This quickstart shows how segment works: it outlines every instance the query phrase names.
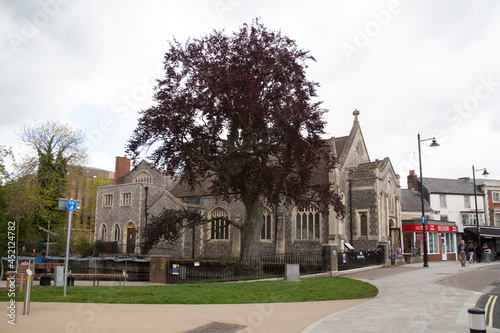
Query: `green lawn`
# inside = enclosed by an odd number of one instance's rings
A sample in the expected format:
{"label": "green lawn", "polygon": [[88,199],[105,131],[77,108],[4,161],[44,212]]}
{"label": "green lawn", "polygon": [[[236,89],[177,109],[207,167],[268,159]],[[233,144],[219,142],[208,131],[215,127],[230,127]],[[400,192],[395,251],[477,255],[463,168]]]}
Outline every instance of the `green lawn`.
{"label": "green lawn", "polygon": [[[63,287],[48,287],[32,286],[31,302],[66,302],[89,303],[154,304],[234,304],[257,303],[299,302],[367,298],[376,296],[379,290],[369,283],[342,277],[317,277],[303,279],[299,281],[267,281],[236,283],[222,283],[183,285],[137,286],[131,286],[67,287],[67,296],[63,298]],[[8,295],[3,292],[0,296],[0,302],[9,301]],[[17,301],[23,301],[25,293],[19,293],[15,296]]]}

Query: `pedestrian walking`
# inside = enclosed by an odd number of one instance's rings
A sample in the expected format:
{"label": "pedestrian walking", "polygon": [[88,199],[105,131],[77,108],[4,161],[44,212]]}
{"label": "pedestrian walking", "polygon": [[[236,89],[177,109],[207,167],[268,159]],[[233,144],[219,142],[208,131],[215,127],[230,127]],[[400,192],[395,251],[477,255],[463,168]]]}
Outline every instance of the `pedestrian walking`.
{"label": "pedestrian walking", "polygon": [[475,252],[477,257],[477,261],[479,264],[482,260],[482,248],[480,244],[478,244],[475,249]]}
{"label": "pedestrian walking", "polygon": [[468,252],[467,250],[468,255],[468,259],[470,264],[474,263],[475,259],[475,254],[474,247],[472,243],[469,243],[468,248]]}
{"label": "pedestrian walking", "polygon": [[458,248],[459,260],[461,264],[462,267],[465,267],[466,263],[467,253],[467,248],[464,240],[462,240]]}

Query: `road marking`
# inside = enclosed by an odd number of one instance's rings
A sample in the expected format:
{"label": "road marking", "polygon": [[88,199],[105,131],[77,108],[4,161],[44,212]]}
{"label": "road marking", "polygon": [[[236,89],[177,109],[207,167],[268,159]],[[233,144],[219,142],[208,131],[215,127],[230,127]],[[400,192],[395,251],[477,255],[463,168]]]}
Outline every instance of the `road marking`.
{"label": "road marking", "polygon": [[486,324],[487,326],[492,327],[493,321],[493,313],[497,298],[499,297],[497,296],[490,296],[486,304],[485,309],[487,323]]}

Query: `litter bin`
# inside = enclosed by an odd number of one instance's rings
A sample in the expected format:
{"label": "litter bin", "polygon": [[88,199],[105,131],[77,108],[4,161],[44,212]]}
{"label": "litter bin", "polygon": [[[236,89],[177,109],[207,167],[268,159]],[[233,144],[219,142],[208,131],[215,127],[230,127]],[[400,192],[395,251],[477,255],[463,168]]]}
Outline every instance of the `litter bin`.
{"label": "litter bin", "polygon": [[491,261],[491,250],[488,249],[484,251],[484,259],[486,263],[492,262]]}

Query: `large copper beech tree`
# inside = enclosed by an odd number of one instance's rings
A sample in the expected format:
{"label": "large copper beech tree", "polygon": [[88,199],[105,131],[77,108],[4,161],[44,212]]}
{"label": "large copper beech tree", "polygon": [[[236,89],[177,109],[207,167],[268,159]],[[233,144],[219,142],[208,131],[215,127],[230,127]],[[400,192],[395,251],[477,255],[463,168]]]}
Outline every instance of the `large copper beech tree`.
{"label": "large copper beech tree", "polygon": [[263,223],[263,204],[291,203],[304,207],[312,201],[317,202],[326,217],[330,205],[339,214],[344,214],[344,207],[329,183],[317,184],[313,180],[317,168],[331,169],[335,161],[331,154],[330,144],[322,138],[325,123],[322,117],[326,110],[320,108],[320,102],[313,102],[318,84],[305,79],[306,61],[315,59],[306,51],[298,49],[294,41],[278,32],[270,31],[257,20],[250,25],[246,24],[230,36],[219,30],[198,39],[189,39],[184,46],[174,39],[164,57],[165,78],[158,80],[155,95],[155,105],[143,111],[126,150],[135,160],[143,149],[151,150],[150,158],[156,166],[170,174],[182,171],[182,180],[194,187],[207,177],[212,179],[211,193],[229,200],[241,200],[245,208],[245,215],[238,227],[241,233],[240,259],[258,255],[260,234]]}

